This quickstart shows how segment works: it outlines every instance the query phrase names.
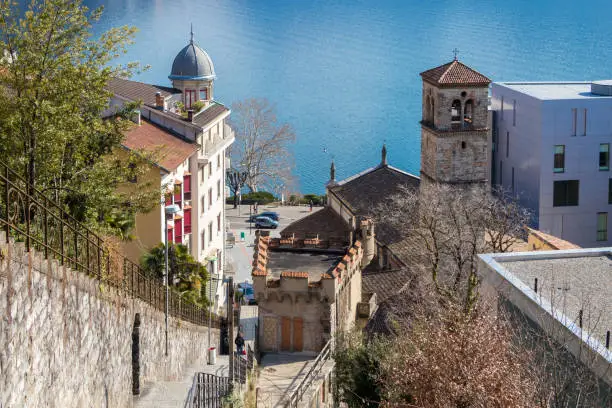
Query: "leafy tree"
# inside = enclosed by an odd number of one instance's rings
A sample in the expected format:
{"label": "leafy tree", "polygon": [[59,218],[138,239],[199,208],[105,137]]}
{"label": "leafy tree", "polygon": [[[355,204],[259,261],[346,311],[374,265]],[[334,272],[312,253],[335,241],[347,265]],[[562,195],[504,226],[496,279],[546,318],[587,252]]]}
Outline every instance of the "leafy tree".
{"label": "leafy tree", "polygon": [[232,148],[232,162],[237,163],[236,167],[238,171],[247,173],[246,185],[252,192],[257,191],[262,186],[267,186],[280,182],[285,185],[291,184],[293,159],[289,149],[289,144],[295,140],[295,134],[289,124],[278,124],[275,109],[266,99],[247,99],[247,100],[233,104],[231,124],[236,133],[236,142]]}
{"label": "leafy tree", "polygon": [[228,169],[226,173],[226,183],[230,189],[231,196],[233,196],[233,207],[237,209],[238,199],[238,194],[242,189],[246,181],[248,174],[245,172],[240,172],[234,169]]}
{"label": "leafy tree", "polygon": [[144,159],[140,154],[114,155],[115,150],[120,149],[124,131],[129,125],[127,118],[134,106],[130,105],[116,117],[102,120],[102,114],[108,106],[110,94],[105,88],[110,77],[129,75],[139,67],[135,63],[114,67],[111,61],[126,51],[126,46],[131,43],[136,30],[132,27],[113,28],[94,39],[91,33],[92,25],[100,18],[101,8],[91,11],[77,0],[33,0],[23,11],[18,3],[10,0],[0,0],[0,49],[4,50],[5,56],[0,62],[0,156],[13,169],[23,176],[30,191],[36,187],[82,222],[102,233],[128,238],[135,213],[149,210],[157,203],[159,192],[150,185],[144,184],[130,188],[120,188],[127,180],[144,172]]}
{"label": "leafy tree", "polygon": [[[183,298],[189,300],[193,303],[204,306],[208,305],[206,290],[208,279],[208,273],[205,267],[191,256],[187,247],[181,244],[174,244],[170,243],[168,247],[168,281],[170,285],[175,287],[178,292],[180,292]],[[165,270],[165,244],[161,243],[142,257],[141,264],[142,268],[153,277],[163,281]]]}

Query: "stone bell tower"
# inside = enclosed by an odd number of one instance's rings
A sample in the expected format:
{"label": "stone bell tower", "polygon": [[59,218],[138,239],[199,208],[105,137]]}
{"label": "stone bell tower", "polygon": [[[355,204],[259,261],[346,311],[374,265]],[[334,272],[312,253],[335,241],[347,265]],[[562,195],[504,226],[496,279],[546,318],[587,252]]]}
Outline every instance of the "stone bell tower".
{"label": "stone bell tower", "polygon": [[491,138],[488,109],[488,87],[491,82],[488,78],[460,62],[455,57],[453,61],[421,73],[423,83],[421,133],[421,179],[423,183],[434,182],[456,184],[489,183],[490,174]]}

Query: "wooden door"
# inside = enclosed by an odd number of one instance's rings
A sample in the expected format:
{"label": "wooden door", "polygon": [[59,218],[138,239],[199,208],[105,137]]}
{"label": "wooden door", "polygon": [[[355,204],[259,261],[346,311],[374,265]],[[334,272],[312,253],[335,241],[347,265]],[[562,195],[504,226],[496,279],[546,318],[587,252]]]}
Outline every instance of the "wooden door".
{"label": "wooden door", "polygon": [[282,317],[281,338],[281,351],[291,351],[291,319],[287,317]]}
{"label": "wooden door", "polygon": [[303,322],[302,318],[293,318],[293,351],[303,351]]}

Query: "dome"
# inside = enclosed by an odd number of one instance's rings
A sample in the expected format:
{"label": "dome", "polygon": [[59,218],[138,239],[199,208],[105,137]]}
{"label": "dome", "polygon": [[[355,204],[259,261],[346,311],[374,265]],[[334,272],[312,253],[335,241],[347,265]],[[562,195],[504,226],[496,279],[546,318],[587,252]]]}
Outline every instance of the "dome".
{"label": "dome", "polygon": [[216,77],[212,61],[206,52],[192,41],[188,45],[183,48],[177,55],[173,61],[171,73],[168,79],[175,80],[211,80]]}

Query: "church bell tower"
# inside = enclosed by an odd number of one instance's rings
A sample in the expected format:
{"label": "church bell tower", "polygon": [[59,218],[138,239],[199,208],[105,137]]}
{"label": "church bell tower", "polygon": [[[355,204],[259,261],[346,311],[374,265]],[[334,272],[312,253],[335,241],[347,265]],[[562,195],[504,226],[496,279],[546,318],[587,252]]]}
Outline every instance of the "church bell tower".
{"label": "church bell tower", "polygon": [[421,133],[421,179],[423,183],[432,182],[454,184],[488,183],[490,175],[491,135],[489,123],[488,102],[488,90],[490,79],[460,62],[455,57],[453,61],[421,73],[423,83]]}

